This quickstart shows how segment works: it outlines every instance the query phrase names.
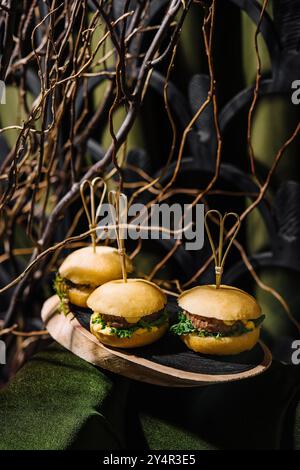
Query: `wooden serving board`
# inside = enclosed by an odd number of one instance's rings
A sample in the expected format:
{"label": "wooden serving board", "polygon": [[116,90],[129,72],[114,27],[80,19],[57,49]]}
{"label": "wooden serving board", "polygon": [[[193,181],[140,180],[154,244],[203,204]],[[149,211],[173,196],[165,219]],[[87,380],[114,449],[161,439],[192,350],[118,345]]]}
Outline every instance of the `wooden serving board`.
{"label": "wooden serving board", "polygon": [[89,330],[90,313],[83,311],[72,312],[66,316],[58,312],[59,301],[57,296],[53,296],[46,301],[42,309],[42,318],[51,336],[60,344],[78,356],[95,365],[126,377],[140,381],[158,385],[173,387],[187,387],[221,383],[249,378],[264,372],[270,366],[272,359],[269,349],[261,342],[251,351],[234,356],[207,356],[195,353],[189,350],[180,339],[168,333],[156,343],[145,347],[128,350],[118,349],[103,345]]}

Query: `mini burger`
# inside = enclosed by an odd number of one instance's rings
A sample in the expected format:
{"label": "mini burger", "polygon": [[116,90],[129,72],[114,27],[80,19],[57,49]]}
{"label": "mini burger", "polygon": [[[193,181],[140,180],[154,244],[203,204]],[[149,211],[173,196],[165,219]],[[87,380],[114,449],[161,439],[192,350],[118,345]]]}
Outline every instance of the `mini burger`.
{"label": "mini burger", "polygon": [[[90,294],[99,286],[111,280],[122,278],[122,270],[120,258],[118,250],[112,247],[102,246],[97,246],[95,252],[92,245],[72,252],[64,261],[60,267],[54,285],[55,289],[61,300],[64,295],[70,303],[80,307],[87,307],[87,300]],[[126,258],[126,266],[127,272],[132,272],[132,264],[129,258]]]}
{"label": "mini burger", "polygon": [[162,290],[153,283],[140,279],[128,279],[127,282],[120,280],[112,281],[105,284],[96,289],[89,297],[87,301],[88,307],[93,310],[90,323],[90,330],[97,337],[99,341],[107,345],[120,348],[134,348],[150,344],[158,340],[169,329],[168,316],[166,310],[166,297]]}
{"label": "mini burger", "polygon": [[171,327],[171,331],[180,337],[191,350],[199,353],[215,355],[234,355],[253,348],[259,340],[260,326],[264,318],[257,302],[251,295],[239,289],[233,287],[222,285],[218,288],[214,285],[205,285],[196,287],[181,294],[178,300],[179,310],[179,321]]}

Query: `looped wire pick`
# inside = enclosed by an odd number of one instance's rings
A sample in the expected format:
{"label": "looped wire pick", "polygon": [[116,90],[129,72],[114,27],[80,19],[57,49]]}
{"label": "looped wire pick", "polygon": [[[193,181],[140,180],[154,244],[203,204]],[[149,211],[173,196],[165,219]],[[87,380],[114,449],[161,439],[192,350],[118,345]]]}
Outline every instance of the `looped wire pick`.
{"label": "looped wire pick", "polygon": [[122,222],[125,215],[127,219],[127,199],[126,195],[117,191],[111,190],[108,196],[110,207],[114,209],[111,212],[112,221],[115,228],[116,240],[117,240],[118,250],[121,260],[122,274],[123,280],[126,284],[127,280],[126,259],[126,251],[124,243],[124,225]]}
{"label": "looped wire pick", "polygon": [[[234,240],[236,237],[241,225],[239,215],[233,212],[226,213],[223,217],[220,212],[213,209],[206,212],[205,217],[205,226],[207,234],[210,244],[215,263],[216,288],[220,287],[226,258]],[[207,221],[208,215],[216,214],[219,220],[219,241],[218,248],[216,249]],[[226,219],[230,217],[235,217],[236,221],[232,228],[236,227],[230,239],[228,245],[223,256],[224,240],[224,230]]]}
{"label": "looped wire pick", "polygon": [[[96,242],[97,238],[96,236],[97,218],[96,213],[100,212],[99,209],[102,205],[107,191],[107,187],[106,183],[103,178],[99,177],[95,177],[92,181],[88,180],[83,181],[80,186],[80,192],[83,205],[89,225],[89,229],[92,230],[91,235],[92,244],[94,253],[96,252]],[[103,184],[103,188],[99,203],[97,212],[96,212],[95,201],[95,197],[97,186],[100,182]],[[85,190],[88,185],[90,192],[90,210],[85,198]]]}

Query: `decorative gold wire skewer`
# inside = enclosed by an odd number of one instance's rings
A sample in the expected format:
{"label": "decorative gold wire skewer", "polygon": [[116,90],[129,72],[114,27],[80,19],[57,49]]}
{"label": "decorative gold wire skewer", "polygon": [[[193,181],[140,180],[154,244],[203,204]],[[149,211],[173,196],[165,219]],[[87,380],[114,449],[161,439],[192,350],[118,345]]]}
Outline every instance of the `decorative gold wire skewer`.
{"label": "decorative gold wire skewer", "polygon": [[[115,209],[111,211],[112,221],[115,228],[116,238],[118,247],[118,251],[121,259],[122,275],[124,283],[127,283],[126,256],[126,251],[124,241],[124,228],[122,222],[120,226],[120,221],[123,221],[123,217],[126,213],[127,216],[127,199],[126,195],[117,191],[109,191],[108,197],[110,205]],[[121,202],[121,208],[119,207]]]}
{"label": "decorative gold wire skewer", "polygon": [[[233,212],[225,213],[224,217],[218,210],[211,210],[207,211],[205,215],[205,226],[207,234],[210,244],[215,263],[216,288],[220,288],[224,268],[224,264],[229,251],[234,240],[235,239],[240,228],[240,219],[239,215]],[[220,229],[219,234],[219,240],[218,249],[216,249],[207,221],[208,215],[216,214],[219,220],[219,225]],[[231,237],[227,247],[223,256],[224,238],[224,230],[226,219],[229,217],[233,217],[237,220],[233,227],[237,226],[236,227]]]}
{"label": "decorative gold wire skewer", "polygon": [[[96,252],[96,241],[97,239],[96,234],[97,220],[95,204],[95,195],[97,186],[100,181],[103,185],[103,190],[101,195],[99,204],[98,209],[99,214],[99,208],[102,204],[104,200],[107,190],[107,186],[105,181],[100,177],[95,177],[92,181],[88,180],[84,180],[80,186],[80,192],[83,205],[89,225],[89,229],[92,230],[91,235],[92,244],[94,253]],[[85,198],[85,189],[87,185],[90,190],[90,211],[87,204]]]}

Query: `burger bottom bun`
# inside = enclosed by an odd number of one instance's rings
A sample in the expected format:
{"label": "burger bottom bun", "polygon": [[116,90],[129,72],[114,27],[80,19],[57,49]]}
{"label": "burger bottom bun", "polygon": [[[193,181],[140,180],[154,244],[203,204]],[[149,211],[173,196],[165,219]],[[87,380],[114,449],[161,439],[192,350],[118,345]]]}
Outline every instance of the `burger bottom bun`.
{"label": "burger bottom bun", "polygon": [[88,288],[81,289],[76,287],[73,287],[68,289],[68,297],[70,302],[75,305],[80,307],[87,308],[87,300],[88,298],[95,288],[91,287],[90,289]]}
{"label": "burger bottom bun", "polygon": [[239,336],[231,337],[224,337],[217,339],[213,337],[201,337],[194,333],[186,335],[182,335],[181,338],[187,346],[187,347],[196,352],[205,354],[216,355],[231,355],[238,354],[245,351],[250,350],[255,346],[259,339],[260,332],[260,328],[256,328],[252,331]]}
{"label": "burger bottom bun", "polygon": [[115,335],[111,334],[104,334],[99,331],[95,331],[94,325],[91,322],[90,328],[91,332],[95,335],[100,342],[106,345],[118,348],[135,348],[151,344],[161,338],[167,331],[169,326],[168,322],[141,333],[134,332],[130,338],[120,338]]}

